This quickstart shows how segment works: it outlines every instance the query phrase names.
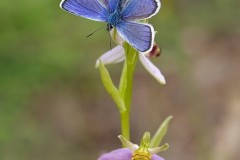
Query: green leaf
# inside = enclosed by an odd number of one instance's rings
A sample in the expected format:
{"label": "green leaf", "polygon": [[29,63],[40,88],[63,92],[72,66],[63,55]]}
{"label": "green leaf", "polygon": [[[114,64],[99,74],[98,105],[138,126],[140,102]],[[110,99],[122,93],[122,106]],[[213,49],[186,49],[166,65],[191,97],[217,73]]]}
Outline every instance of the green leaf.
{"label": "green leaf", "polygon": [[112,81],[108,71],[102,62],[100,60],[100,64],[99,66],[101,78],[103,84],[105,88],[115,102],[120,112],[124,112],[126,110],[124,102],[121,96],[119,91],[115,86]]}
{"label": "green leaf", "polygon": [[163,123],[162,123],[153,137],[150,144],[150,148],[157,147],[159,146],[162,140],[166,134],[166,133],[168,129],[169,124],[171,120],[173,117],[174,116],[170,116],[166,118]]}

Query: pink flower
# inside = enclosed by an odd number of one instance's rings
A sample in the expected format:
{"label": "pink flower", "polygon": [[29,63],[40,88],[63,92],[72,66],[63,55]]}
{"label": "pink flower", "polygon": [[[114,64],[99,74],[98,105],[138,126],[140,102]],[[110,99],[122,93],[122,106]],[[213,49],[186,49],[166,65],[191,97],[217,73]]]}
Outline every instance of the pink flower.
{"label": "pink flower", "polygon": [[[108,153],[106,153],[102,155],[97,159],[99,160],[132,160],[131,157],[132,159],[134,152],[127,148],[120,148],[122,149],[117,149],[112,151]],[[144,156],[142,154],[143,159],[145,160],[165,160],[163,158],[155,154],[153,154],[150,159],[149,158],[148,156]],[[144,158],[145,157],[145,159]]]}
{"label": "pink flower", "polygon": [[108,153],[106,153],[102,155],[97,159],[99,160],[164,160],[164,159],[156,154],[157,153],[164,151],[167,149],[168,149],[169,145],[167,143],[159,147],[149,148],[150,144],[150,134],[149,132],[145,132],[141,141],[141,143],[139,147],[137,144],[134,144],[122,136],[118,136],[121,141],[127,148],[123,148],[114,150]]}

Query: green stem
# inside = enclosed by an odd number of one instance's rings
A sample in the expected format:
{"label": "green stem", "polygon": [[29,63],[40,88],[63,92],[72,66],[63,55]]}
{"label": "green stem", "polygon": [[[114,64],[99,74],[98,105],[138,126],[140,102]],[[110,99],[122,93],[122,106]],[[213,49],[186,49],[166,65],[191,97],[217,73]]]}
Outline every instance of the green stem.
{"label": "green stem", "polygon": [[121,132],[122,136],[129,140],[130,140],[130,112],[132,97],[132,91],[133,77],[136,63],[138,58],[138,54],[137,51],[127,44],[124,45],[125,50],[126,58],[124,65],[123,70],[121,77],[119,88],[120,93],[124,101],[126,110],[120,112],[121,118]]}
{"label": "green stem", "polygon": [[[130,116],[129,118],[130,114],[129,114],[130,112],[129,111],[125,111],[120,113],[121,121],[121,135],[127,139],[129,140],[130,138],[130,122],[129,124],[130,120]],[[124,144],[123,147],[125,147]]]}

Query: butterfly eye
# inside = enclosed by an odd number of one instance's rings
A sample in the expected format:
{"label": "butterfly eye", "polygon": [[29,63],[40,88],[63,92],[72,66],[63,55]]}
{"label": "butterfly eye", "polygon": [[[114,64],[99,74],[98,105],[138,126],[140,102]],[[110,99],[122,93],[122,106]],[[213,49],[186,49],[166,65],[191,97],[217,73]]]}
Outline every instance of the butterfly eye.
{"label": "butterfly eye", "polygon": [[107,31],[111,31],[111,30],[113,27],[109,22],[107,25]]}

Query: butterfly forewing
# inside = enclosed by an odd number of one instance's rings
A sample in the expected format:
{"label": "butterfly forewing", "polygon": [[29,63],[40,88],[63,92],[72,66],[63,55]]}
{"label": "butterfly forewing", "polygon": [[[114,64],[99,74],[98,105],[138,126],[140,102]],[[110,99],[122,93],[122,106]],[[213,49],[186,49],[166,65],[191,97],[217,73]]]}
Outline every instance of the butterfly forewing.
{"label": "butterfly forewing", "polygon": [[63,0],[59,6],[68,12],[69,12],[78,16],[80,16],[89,19],[97,21],[101,21],[106,22],[108,21],[109,14],[107,10],[96,0]]}
{"label": "butterfly forewing", "polygon": [[128,0],[124,7],[122,11],[122,15],[124,19],[131,20],[135,20],[146,19],[151,17],[156,14],[159,10],[161,5],[159,0]]}

